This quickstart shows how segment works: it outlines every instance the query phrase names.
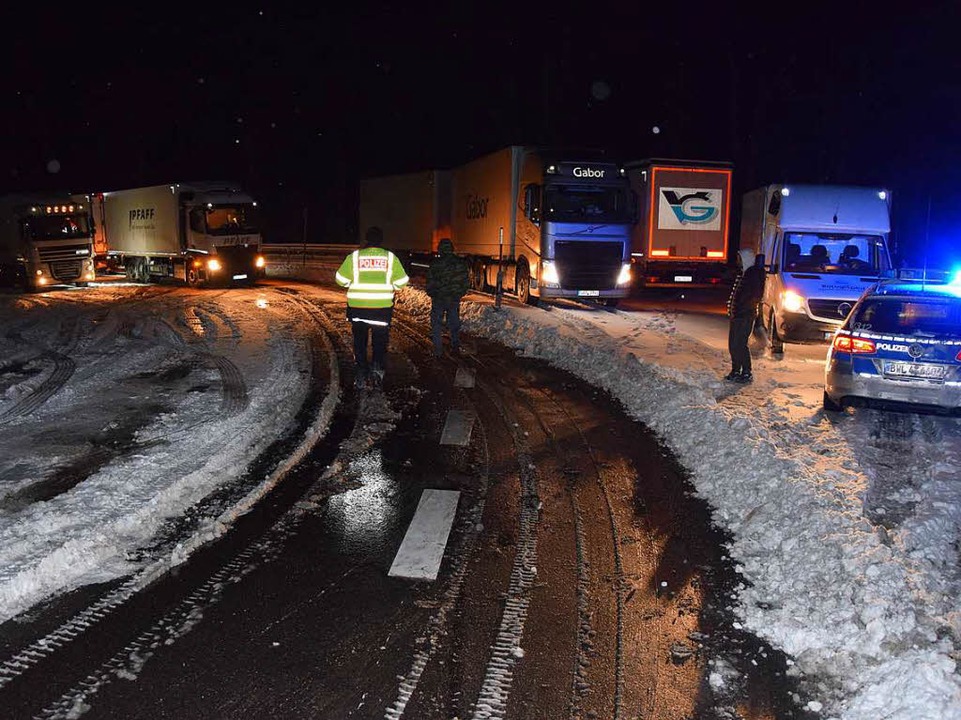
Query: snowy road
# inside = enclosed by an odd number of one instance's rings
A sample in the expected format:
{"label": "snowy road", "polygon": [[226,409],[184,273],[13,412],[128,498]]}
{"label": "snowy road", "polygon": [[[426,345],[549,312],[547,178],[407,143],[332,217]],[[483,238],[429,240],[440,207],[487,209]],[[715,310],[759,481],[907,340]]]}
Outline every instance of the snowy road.
{"label": "snowy road", "polygon": [[[957,419],[861,410],[826,416],[820,408],[823,347],[788,346],[784,359],[756,358],[754,386],[726,385],[726,325],[723,317],[674,310],[610,311],[572,305],[492,309],[488,298],[476,297],[465,313],[468,330],[547,361],[610,393],[630,415],[652,428],[686,468],[697,496],[711,505],[714,523],[731,535],[727,548],[743,578],[726,608],[744,629],[787,653],[790,672],[801,686],[797,709],[755,717],[820,717],[858,720],[961,717],[961,689],[954,659],[961,620],[958,563],[961,433]],[[132,593],[223,532],[324,436],[341,400],[329,315],[278,286],[221,293],[154,288],[104,287],[78,293],[4,298],[0,424],[0,611],[6,619],[51,595],[88,583],[128,577],[114,592]],[[744,674],[716,655],[702,675],[715,697],[735,697]],[[412,289],[400,301],[412,329],[426,317],[423,295]],[[543,419],[541,444],[572,432]],[[632,687],[624,676],[603,694],[628,697]],[[589,473],[583,455],[566,463]],[[569,445],[555,442],[553,456],[561,457]],[[339,302],[338,294],[318,291],[326,302]],[[619,554],[612,549],[596,560],[602,564]],[[21,652],[17,663],[35,662]],[[490,698],[503,697],[495,683]]]}

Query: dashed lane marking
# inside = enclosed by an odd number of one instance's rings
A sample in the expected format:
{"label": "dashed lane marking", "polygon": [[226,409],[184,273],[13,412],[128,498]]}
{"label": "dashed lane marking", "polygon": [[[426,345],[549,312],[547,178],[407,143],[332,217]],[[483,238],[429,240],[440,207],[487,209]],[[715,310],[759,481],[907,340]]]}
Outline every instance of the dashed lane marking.
{"label": "dashed lane marking", "polygon": [[475,385],[475,369],[461,366],[457,368],[453,386],[464,388],[473,388]]}
{"label": "dashed lane marking", "polygon": [[475,417],[472,413],[461,410],[451,409],[448,413],[442,433],[440,441],[440,445],[451,445],[466,446],[469,442],[472,429],[474,423]]}
{"label": "dashed lane marking", "polygon": [[435,580],[441,564],[459,500],[459,491],[428,489],[423,491],[417,509],[388,574],[388,576],[419,580]]}

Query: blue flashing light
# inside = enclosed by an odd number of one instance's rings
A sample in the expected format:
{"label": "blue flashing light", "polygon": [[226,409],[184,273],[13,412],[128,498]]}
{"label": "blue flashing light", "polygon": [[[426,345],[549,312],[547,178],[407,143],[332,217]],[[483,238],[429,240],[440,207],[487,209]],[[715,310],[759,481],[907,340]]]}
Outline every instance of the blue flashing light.
{"label": "blue flashing light", "polygon": [[961,286],[961,268],[953,268],[950,274],[950,279],[949,283],[953,286]]}

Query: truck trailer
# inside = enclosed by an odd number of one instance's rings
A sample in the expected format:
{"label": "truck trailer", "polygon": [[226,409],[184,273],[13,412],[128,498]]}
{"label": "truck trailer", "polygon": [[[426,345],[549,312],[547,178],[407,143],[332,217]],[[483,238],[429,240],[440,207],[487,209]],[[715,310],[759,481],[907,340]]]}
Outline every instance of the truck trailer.
{"label": "truck trailer", "polygon": [[106,252],[108,264],[122,268],[130,279],[143,283],[169,277],[190,285],[209,284],[252,283],[264,275],[265,263],[261,250],[261,235],[255,201],[235,184],[226,182],[195,182],[163,185],[98,193],[92,196],[94,219],[98,227],[98,240]]}
{"label": "truck trailer", "polygon": [[0,197],[0,283],[7,285],[18,285],[30,291],[56,285],[68,284],[83,286],[95,278],[92,224],[89,205],[82,200],[78,201],[68,193],[31,193]]}
{"label": "truck trailer", "polygon": [[645,160],[627,164],[631,185],[640,200],[639,220],[632,233],[632,262],[636,286],[648,288],[717,287],[723,282],[728,271],[732,165],[722,162],[673,160]]}
{"label": "truck trailer", "polygon": [[891,193],[881,188],[819,185],[767,185],[744,194],[740,246],[764,256],[768,276],[759,313],[770,340],[772,352],[783,353],[785,342],[808,342],[829,340],[844,321],[859,297],[891,267],[889,248]]}
{"label": "truck trailer", "polygon": [[416,173],[364,179],[360,182],[359,218],[361,231],[373,226],[381,227],[384,234],[384,246],[400,256],[405,266],[425,264],[436,251],[441,237],[451,237],[450,217],[451,209],[451,180],[449,171],[431,170]]}

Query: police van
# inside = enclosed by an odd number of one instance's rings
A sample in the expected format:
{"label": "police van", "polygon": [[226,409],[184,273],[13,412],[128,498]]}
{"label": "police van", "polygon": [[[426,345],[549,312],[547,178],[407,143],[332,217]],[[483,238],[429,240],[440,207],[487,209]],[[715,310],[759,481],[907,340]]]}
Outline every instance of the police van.
{"label": "police van", "polygon": [[785,342],[823,342],[832,337],[862,293],[892,267],[888,245],[890,230],[889,193],[882,189],[858,187],[813,185],[770,185],[744,194],[740,248],[749,248],[765,258],[767,277],[759,317],[767,331],[772,352],[782,354]]}
{"label": "police van", "polygon": [[866,290],[834,337],[826,359],[823,405],[825,410],[836,411],[847,405],[895,405],[922,406],[943,411],[956,412],[961,406],[961,283],[947,274],[910,270],[900,270]]}

